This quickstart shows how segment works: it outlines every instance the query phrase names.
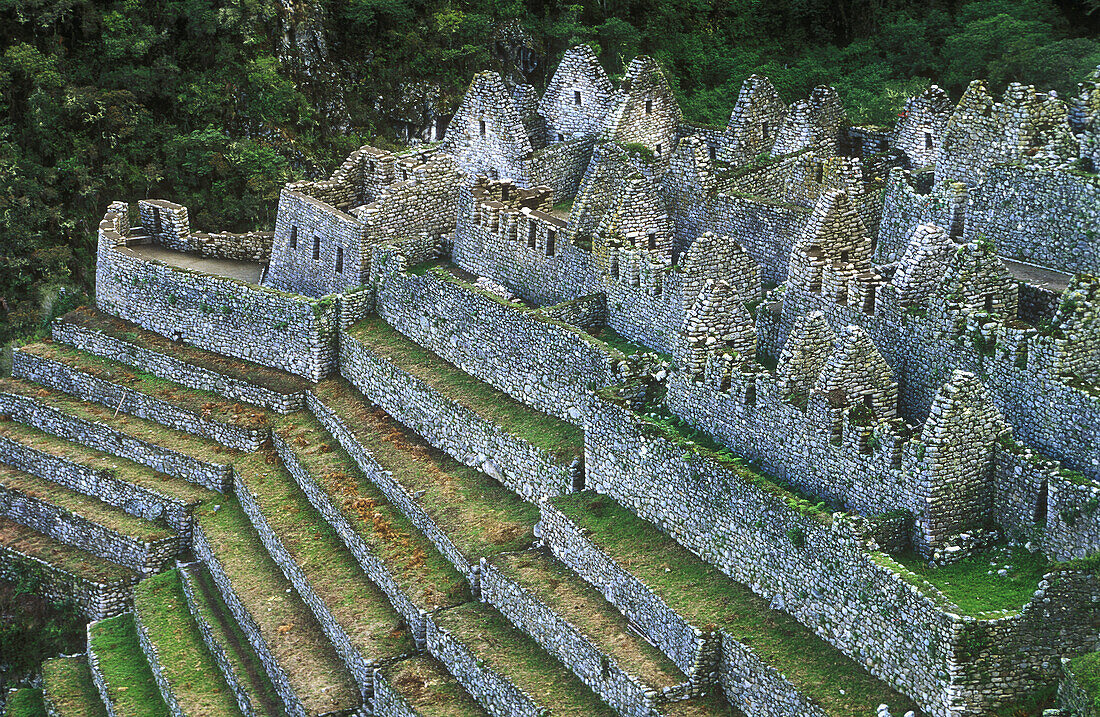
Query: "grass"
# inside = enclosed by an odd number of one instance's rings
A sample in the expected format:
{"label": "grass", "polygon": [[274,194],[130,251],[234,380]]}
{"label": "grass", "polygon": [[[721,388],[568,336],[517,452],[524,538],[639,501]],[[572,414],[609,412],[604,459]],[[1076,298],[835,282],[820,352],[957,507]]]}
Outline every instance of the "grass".
{"label": "grass", "polygon": [[151,542],[173,537],[175,533],[163,526],[131,515],[96,498],[77,493],[50,481],[14,469],[5,465],[0,465],[0,488],[24,495],[82,517],[96,524],[142,542]]}
{"label": "grass", "polygon": [[0,379],[0,390],[34,399],[41,404],[58,410],[69,415],[89,421],[99,422],[134,438],[175,451],[212,464],[227,465],[233,450],[223,446],[212,440],[169,429],[159,423],[122,413],[114,414],[114,409],[83,401],[67,394],[18,379]]}
{"label": "grass", "polygon": [[553,710],[554,717],[612,717],[615,713],[573,674],[526,635],[515,628],[493,608],[477,603],[468,603],[461,606],[443,611],[433,617],[437,624],[451,634],[487,666],[506,677],[542,707]]}
{"label": "grass", "polygon": [[431,657],[418,656],[393,663],[382,670],[386,682],[397,692],[423,717],[482,717],[487,714],[442,665]]}
{"label": "grass", "polygon": [[138,574],[126,568],[59,541],[6,518],[0,516],[0,544],[30,555],[70,573],[94,582],[105,583],[121,580],[137,580]]}
{"label": "grass", "polygon": [[1093,652],[1072,659],[1070,663],[1070,671],[1073,675],[1076,683],[1085,693],[1091,702],[1090,706],[1096,709],[1100,709],[1100,652]]}
{"label": "grass", "polygon": [[382,591],[369,580],[354,557],[334,530],[311,505],[297,484],[273,452],[268,454],[249,454],[234,462],[235,470],[257,501],[268,524],[306,577],[315,592],[364,657],[377,660],[392,658],[414,651],[415,647],[401,620]]}
{"label": "grass", "polygon": [[518,583],[541,602],[580,630],[626,672],[643,680],[648,686],[656,688],[680,684],[688,680],[669,658],[631,631],[628,620],[595,589],[554,558],[540,551],[523,551],[494,558],[493,563],[507,577]]}
{"label": "grass", "polygon": [[107,691],[118,717],[169,717],[169,712],[159,692],[148,664],[140,646],[132,614],[128,613],[97,623],[90,628],[91,647],[99,659],[100,668],[107,686]]}
{"label": "grass", "polygon": [[720,690],[715,690],[711,695],[663,704],[657,707],[658,713],[664,717],[745,717],[742,712],[729,704]]}
{"label": "grass", "polygon": [[243,360],[229,357],[171,340],[154,332],[146,330],[135,324],[103,313],[90,306],[77,309],[61,317],[59,321],[101,332],[109,336],[208,370],[282,394],[300,393],[308,389],[309,383],[304,379],[289,373]]}
{"label": "grass", "polygon": [[483,473],[460,463],[441,451],[433,448],[412,431],[400,425],[380,409],[373,406],[344,380],[328,380],[316,385],[314,391],[323,403],[338,414],[363,446],[411,494],[421,493],[418,502],[467,558],[475,562],[481,557],[524,549],[534,541],[533,528],[538,519],[538,507],[524,501],[512,491]]}
{"label": "grass", "polygon": [[[964,614],[976,616],[995,611],[1020,609],[1031,599],[1043,576],[1053,565],[1040,553],[1033,554],[1022,548],[1001,545],[952,564],[939,567],[930,567],[925,559],[910,552],[894,557],[899,563],[940,590]],[[997,571],[1011,565],[1006,575],[1000,576]]]}
{"label": "grass", "polygon": [[[117,362],[51,342],[44,342],[21,347],[21,351],[43,358],[52,360],[104,380],[173,404],[207,419],[235,425],[247,429],[260,429],[268,424],[269,413],[254,406],[228,401],[217,394],[185,387]],[[127,409],[124,401],[122,409]]]}
{"label": "grass", "polygon": [[398,508],[389,503],[376,485],[363,475],[358,466],[311,414],[300,412],[278,421],[276,430],[305,469],[341,511],[361,539],[367,544],[373,555],[384,563],[405,594],[422,609],[432,610],[471,600],[467,581]]}
{"label": "grass", "polygon": [[642,352],[656,353],[663,358],[671,362],[672,357],[639,344],[630,341],[620,335],[608,326],[603,326],[592,331],[590,335],[607,345],[625,355],[631,355]]}
{"label": "grass", "polygon": [[151,643],[155,646],[164,676],[184,713],[191,717],[240,717],[241,713],[235,699],[203,641],[197,625],[188,610],[178,570],[171,570],[142,581],[135,590],[134,609],[141,618]]}
{"label": "grass", "polygon": [[43,686],[53,703],[63,717],[106,717],[106,709],[93,682],[87,661],[84,657],[62,657],[46,661],[42,666]]}
{"label": "grass", "polygon": [[695,626],[714,625],[757,652],[766,663],[783,673],[801,692],[819,703],[829,715],[861,717],[874,713],[879,704],[886,703],[896,715],[918,706],[863,670],[857,664],[786,613],[770,609],[767,601],[694,555],[659,530],[605,496],[584,492],[553,499],[552,503],[587,533],[587,538],[610,555],[615,562],[653,590],[670,607]]}
{"label": "grass", "polygon": [[267,553],[250,523],[235,499],[227,496],[201,506],[196,512],[196,517],[238,596],[259,627],[262,636],[278,662],[287,673],[291,686],[310,714],[314,714],[358,706],[360,701],[358,688],[310,611]]}
{"label": "grass", "polygon": [[100,473],[104,472],[127,483],[154,490],[187,503],[195,503],[209,496],[210,492],[185,480],[154,471],[150,468],[126,459],[113,456],[87,447],[78,443],[54,436],[29,426],[15,422],[0,416],[0,435],[27,446],[90,468]]}
{"label": "grass", "polygon": [[563,459],[579,456],[583,451],[583,430],[579,427],[541,412],[516,400],[507,394],[461,370],[397,332],[378,316],[371,316],[348,330],[349,334],[367,347],[370,351],[424,382],[449,399],[508,432]]}
{"label": "grass", "polygon": [[214,640],[220,645],[239,683],[248,695],[254,713],[259,717],[278,717],[284,713],[284,708],[258,657],[252,649],[239,625],[229,612],[221,598],[211,576],[205,568],[197,568],[181,578],[190,580],[195,596],[194,610],[199,614],[209,627]]}
{"label": "grass", "polygon": [[31,688],[20,688],[11,693],[7,699],[5,717],[46,717],[46,711],[42,696],[42,690]]}

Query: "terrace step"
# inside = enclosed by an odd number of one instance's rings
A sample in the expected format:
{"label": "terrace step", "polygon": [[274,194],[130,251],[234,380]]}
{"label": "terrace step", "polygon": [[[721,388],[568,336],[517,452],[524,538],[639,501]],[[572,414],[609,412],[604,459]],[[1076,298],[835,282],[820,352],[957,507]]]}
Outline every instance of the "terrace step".
{"label": "terrace step", "polygon": [[83,446],[0,416],[0,460],[19,469],[102,501],[136,516],[152,520],[163,518],[173,529],[182,534],[189,534],[192,507],[212,493],[187,481],[157,472],[143,465]]}
{"label": "terrace step", "polygon": [[12,375],[71,395],[82,400],[107,406],[116,414],[120,412],[155,421],[173,429],[212,439],[229,447],[247,451],[257,450],[269,439],[268,412],[258,408],[228,401],[213,393],[188,388],[134,369],[126,365],[61,345],[44,342],[21,347],[13,353]]}
{"label": "terrace step", "polygon": [[194,548],[197,557],[207,565],[225,603],[259,657],[289,713],[298,716],[355,711],[364,703],[360,687],[341,659],[316,618],[267,551],[245,513],[235,499],[227,497],[201,505],[196,513]]}
{"label": "terrace step", "polygon": [[303,408],[305,392],[310,384],[306,380],[280,370],[226,357],[216,353],[174,341],[132,323],[103,313],[91,307],[83,307],[61,317],[52,324],[51,333],[54,340],[195,389],[214,392],[231,401],[242,401],[267,408],[280,413],[289,413]]}
{"label": "terrace step", "polygon": [[172,713],[209,717],[241,717],[241,713],[213,658],[206,648],[198,627],[188,610],[178,570],[170,570],[145,580],[134,591],[134,617],[140,643],[162,697]]}
{"label": "terrace step", "polygon": [[379,717],[403,717],[409,714],[419,715],[423,717],[486,717],[487,713],[473,697],[469,695],[443,665],[430,656],[420,655],[414,657],[393,662],[376,671],[376,688],[373,704],[374,716]]}
{"label": "terrace step", "polygon": [[283,486],[282,494],[304,496],[333,529],[370,579],[380,586],[412,629],[419,645],[423,636],[422,611],[432,611],[471,600],[468,582],[400,509],[392,504],[312,414],[302,412],[279,419],[274,430],[273,445],[297,486]]}
{"label": "terrace step", "polygon": [[503,615],[571,669],[578,678],[623,713],[658,715],[658,704],[682,700],[694,694],[692,681],[664,654],[635,631],[627,619],[594,588],[545,551],[531,550],[483,559],[481,575],[482,599],[497,608]]}
{"label": "terrace step", "polygon": [[133,588],[140,576],[132,570],[72,546],[6,518],[0,517],[0,579],[14,579],[29,569],[39,573],[39,593],[53,600],[72,600],[78,604],[86,616],[96,619],[113,616],[127,610],[131,601]]}
{"label": "terrace step", "polygon": [[5,717],[47,717],[46,708],[44,703],[41,689],[26,687],[11,690],[7,696],[4,713]]}
{"label": "terrace step", "polygon": [[0,379],[0,410],[12,420],[33,427],[62,439],[82,444],[90,448],[141,464],[163,474],[167,474],[205,488],[225,492],[231,485],[231,467],[221,454],[229,450],[219,443],[178,431],[166,431],[162,424],[122,413],[28,381],[17,379]]}
{"label": "terrace step", "polygon": [[543,497],[565,494],[583,487],[583,459],[584,437],[582,428],[534,409],[470,375],[394,330],[379,317],[373,315],[341,334],[341,374],[375,404],[430,443],[463,464],[480,469],[530,501],[536,502]]}
{"label": "terrace step", "polygon": [[538,509],[483,472],[461,464],[427,443],[414,432],[395,421],[381,409],[371,405],[361,394],[342,379],[322,381],[314,387],[309,406],[320,421],[393,505],[398,506],[410,520],[462,574],[470,576],[481,557],[523,549],[532,545]]}
{"label": "terrace step", "polygon": [[587,492],[556,498],[543,504],[540,534],[554,555],[605,596],[683,670],[710,659],[704,652],[708,632],[718,641],[719,682],[731,705],[742,705],[749,714],[760,699],[775,700],[775,695],[798,693],[803,697],[785,707],[811,714],[844,717],[864,717],[874,713],[879,704],[888,704],[892,714],[921,713],[914,703],[872,675],[785,612],[771,609],[769,602],[699,558],[655,527],[605,496]]}
{"label": "terrace step", "polygon": [[107,717],[105,706],[93,681],[86,657],[82,655],[50,659],[42,664],[43,697],[49,713],[55,717]]}
{"label": "terrace step", "polygon": [[[493,717],[540,714],[539,710],[546,710],[559,717],[610,717],[616,713],[564,666],[528,636],[516,628],[493,607],[478,603],[468,603],[429,616],[428,651],[443,663]],[[496,685],[484,690],[485,684]]]}
{"label": "terrace step", "polygon": [[156,572],[182,549],[181,535],[167,527],[131,515],[98,499],[68,489],[55,483],[4,465],[0,465],[0,515],[67,544],[142,573]]}
{"label": "terrace step", "polygon": [[126,613],[118,616],[90,624],[87,631],[88,657],[92,679],[104,704],[108,706],[108,713],[118,717],[171,717],[168,708],[161,696],[148,663],[142,650],[132,613]]}
{"label": "terrace step", "polygon": [[241,712],[251,717],[277,717],[284,713],[280,699],[265,671],[262,663],[221,598],[210,574],[200,563],[191,563],[180,567],[181,584],[189,611],[209,652],[217,664],[224,680],[233,692]]}
{"label": "terrace step", "polygon": [[415,651],[414,640],[385,594],[371,581],[338,535],[313,507],[274,453],[242,455],[235,460],[236,492],[241,506],[269,554],[309,607],[326,635],[365,695],[372,692],[374,667]]}

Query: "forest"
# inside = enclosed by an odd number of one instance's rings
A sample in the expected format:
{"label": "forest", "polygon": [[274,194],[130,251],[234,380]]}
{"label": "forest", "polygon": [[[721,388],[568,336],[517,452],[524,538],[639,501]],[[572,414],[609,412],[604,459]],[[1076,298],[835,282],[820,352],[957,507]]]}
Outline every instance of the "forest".
{"label": "forest", "polygon": [[[1017,80],[1066,95],[1100,62],[1100,0],[676,0],[591,0],[580,4],[552,0],[167,0],[0,0],[0,341],[30,335],[92,291],[96,226],[109,201],[161,197],[190,206],[193,227],[206,230],[271,227],[280,186],[292,178],[325,174],[353,148],[367,142],[388,146],[397,140],[400,120],[447,113],[456,107],[473,72],[495,67],[543,85],[561,53],[575,43],[590,42],[613,77],[638,53],[651,54],[666,68],[689,122],[724,125],[743,79],[754,72],[768,75],[789,102],[824,82],[837,87],[853,123],[892,124],[905,98],[936,82],[956,99],[972,78],[987,78],[994,92]],[[527,53],[526,65],[517,71],[511,51],[517,32]],[[511,46],[501,41],[502,28],[509,28]]]}

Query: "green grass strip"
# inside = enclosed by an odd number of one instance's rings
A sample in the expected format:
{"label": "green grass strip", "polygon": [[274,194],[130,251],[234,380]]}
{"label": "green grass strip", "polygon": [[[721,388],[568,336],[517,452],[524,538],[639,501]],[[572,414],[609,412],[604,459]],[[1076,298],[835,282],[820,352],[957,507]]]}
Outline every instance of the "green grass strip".
{"label": "green grass strip", "polygon": [[863,717],[874,713],[879,704],[886,703],[896,715],[917,707],[914,703],[862,669],[856,663],[786,613],[770,609],[766,600],[688,551],[649,522],[639,518],[606,496],[585,492],[553,499],[552,503],[581,528],[589,531],[587,538],[607,553],[617,564],[646,585],[671,608],[695,626],[715,625],[755,651],[765,662],[785,675],[802,693],[819,703],[829,715]]}
{"label": "green grass strip", "polygon": [[401,695],[416,711],[422,717],[484,717],[488,714],[476,701],[439,662],[429,656],[418,656],[408,659],[397,661],[382,669],[384,678],[393,690]]}
{"label": "green grass strip", "polygon": [[[952,564],[931,568],[925,559],[912,553],[894,556],[899,563],[936,587],[965,614],[975,616],[1006,610],[1019,611],[1032,597],[1044,575],[1052,567],[1052,563],[1040,553],[1031,553],[1023,548],[998,545]],[[1005,569],[1006,575],[998,574]]]}
{"label": "green grass strip", "polygon": [[581,428],[527,406],[504,392],[472,376],[394,330],[380,317],[372,315],[348,330],[349,334],[366,346],[369,350],[432,387],[446,398],[470,410],[484,419],[501,427],[507,432],[551,453],[560,458],[577,456],[583,452],[584,435]]}
{"label": "green grass strip", "polygon": [[188,610],[178,570],[171,570],[145,580],[135,589],[134,608],[140,616],[150,641],[156,648],[164,675],[183,711],[189,717],[241,717],[234,697],[203,641],[197,625]]}
{"label": "green grass strip", "polygon": [[5,713],[5,717],[46,717],[46,711],[42,696],[42,690],[33,688],[21,688],[8,695]]}
{"label": "green grass strip", "polygon": [[128,613],[95,624],[90,631],[91,646],[97,656],[106,683],[109,697],[115,708],[118,717],[169,717],[169,712],[159,692],[148,664],[140,646],[132,614]]}
{"label": "green grass strip", "polygon": [[46,661],[42,668],[44,687],[54,705],[64,717],[106,717],[106,709],[93,682],[87,660],[83,656],[57,658]]}

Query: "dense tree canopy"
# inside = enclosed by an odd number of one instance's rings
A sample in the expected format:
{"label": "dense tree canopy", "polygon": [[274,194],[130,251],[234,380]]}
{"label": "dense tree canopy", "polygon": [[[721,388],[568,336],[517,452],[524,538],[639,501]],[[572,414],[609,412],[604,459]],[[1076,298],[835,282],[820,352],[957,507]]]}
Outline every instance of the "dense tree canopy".
{"label": "dense tree canopy", "polygon": [[[31,330],[67,302],[56,302],[58,289],[91,289],[95,226],[108,201],[158,196],[187,204],[199,229],[243,229],[271,224],[279,187],[291,177],[315,174],[364,141],[384,142],[393,136],[391,119],[414,116],[401,106],[406,98],[428,96],[442,115],[455,106],[472,73],[502,60],[493,51],[495,34],[507,20],[519,21],[543,62],[531,79],[539,83],[566,46],[592,42],[612,76],[636,53],[650,53],[668,69],[689,121],[723,124],[744,78],[754,71],[768,74],[789,101],[826,82],[836,86],[856,122],[890,123],[905,97],[935,81],[957,97],[970,79],[985,76],[995,88],[1020,80],[1067,93],[1100,61],[1100,0],[929,0],[920,4],[895,0],[593,0],[579,5],[550,0],[322,0],[291,2],[292,17],[277,0],[160,0],[0,0],[0,316],[6,338]],[[328,55],[322,68],[281,49],[294,27],[321,27]]]}

